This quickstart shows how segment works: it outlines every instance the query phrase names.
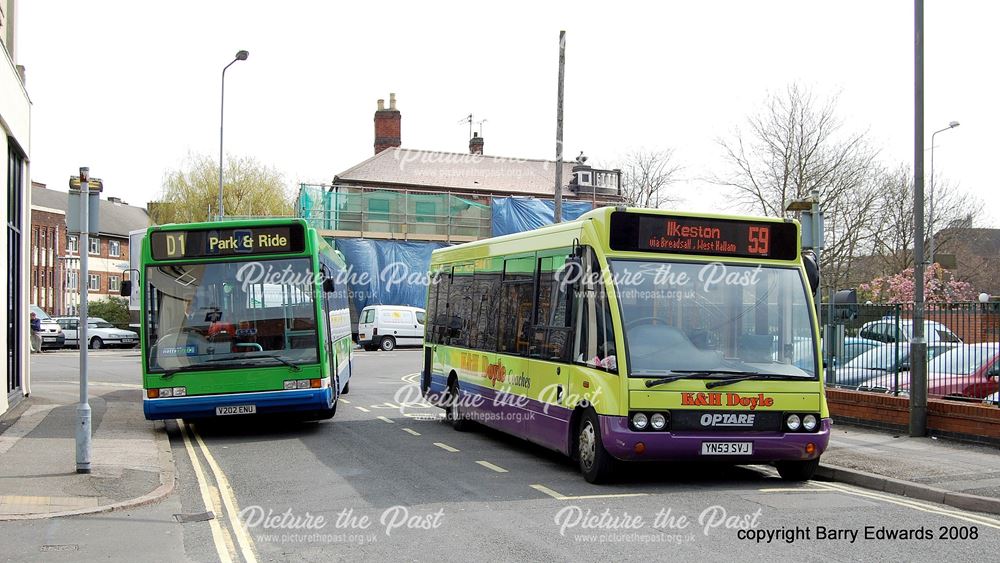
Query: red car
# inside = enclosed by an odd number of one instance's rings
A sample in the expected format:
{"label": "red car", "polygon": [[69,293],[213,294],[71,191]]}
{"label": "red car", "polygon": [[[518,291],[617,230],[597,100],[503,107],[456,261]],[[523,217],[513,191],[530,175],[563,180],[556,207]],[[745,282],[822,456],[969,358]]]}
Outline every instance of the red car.
{"label": "red car", "polygon": [[[934,358],[928,365],[928,396],[960,397],[967,398],[984,398],[1000,390],[1000,342],[960,345]],[[909,394],[909,373],[889,374],[870,379],[858,387],[863,390],[894,393],[898,379],[899,393],[905,395]]]}

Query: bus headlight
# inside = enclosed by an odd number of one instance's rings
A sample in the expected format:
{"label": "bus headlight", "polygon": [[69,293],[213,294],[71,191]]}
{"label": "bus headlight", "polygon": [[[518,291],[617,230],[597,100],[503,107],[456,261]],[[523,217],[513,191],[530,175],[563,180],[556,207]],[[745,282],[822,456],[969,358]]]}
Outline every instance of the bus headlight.
{"label": "bus headlight", "polygon": [[286,390],[293,390],[297,388],[296,385],[296,380],[285,380],[283,383],[283,389]]}
{"label": "bus headlight", "polygon": [[806,414],[802,419],[802,427],[807,431],[813,431],[816,427],[818,422],[816,416],[811,414]]}
{"label": "bus headlight", "polygon": [[181,397],[186,396],[186,388],[184,387],[176,387],[174,388],[173,389],[173,397]]}
{"label": "bus headlight", "polygon": [[162,398],[168,398],[173,396],[173,388],[160,388],[159,391],[159,397]]}
{"label": "bus headlight", "polygon": [[632,418],[632,423],[634,427],[639,430],[645,429],[648,423],[647,416],[643,413],[636,413]]}
{"label": "bus headlight", "polygon": [[654,413],[650,418],[650,423],[653,429],[658,430],[663,429],[666,423],[666,420],[663,414],[659,413]]}
{"label": "bus headlight", "polygon": [[792,431],[796,431],[800,428],[801,424],[800,417],[796,414],[790,414],[786,419],[786,425],[788,429]]}

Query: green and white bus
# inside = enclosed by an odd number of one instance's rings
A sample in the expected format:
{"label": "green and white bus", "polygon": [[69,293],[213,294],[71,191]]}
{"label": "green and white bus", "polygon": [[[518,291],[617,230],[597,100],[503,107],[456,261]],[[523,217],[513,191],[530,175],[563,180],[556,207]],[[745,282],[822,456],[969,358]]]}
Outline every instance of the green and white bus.
{"label": "green and white bus", "polygon": [[[342,275],[346,268],[343,258],[303,220],[259,219],[149,227],[142,244],[139,274],[144,410],[146,419],[191,418],[290,412],[305,418],[320,419],[334,417],[339,396],[347,392],[351,375],[351,335],[347,286]],[[131,287],[122,287],[122,295],[130,294]]]}
{"label": "green and white bus", "polygon": [[575,457],[588,482],[608,480],[620,461],[667,460],[710,460],[732,463],[774,463],[784,479],[810,479],[828,442],[831,423],[824,394],[817,323],[812,297],[817,272],[814,260],[801,254],[799,223],[776,218],[746,218],[609,207],[592,211],[574,221],[438,250],[432,254],[421,389],[425,397],[446,409],[448,419],[459,430],[476,421]]}

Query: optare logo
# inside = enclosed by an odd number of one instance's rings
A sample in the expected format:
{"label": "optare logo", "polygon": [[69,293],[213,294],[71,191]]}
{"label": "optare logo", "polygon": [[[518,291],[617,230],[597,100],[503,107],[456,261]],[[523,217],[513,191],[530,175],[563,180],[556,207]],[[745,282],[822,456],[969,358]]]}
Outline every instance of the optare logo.
{"label": "optare logo", "polygon": [[703,427],[716,427],[720,426],[731,427],[736,427],[753,426],[755,421],[755,414],[729,413],[706,413],[701,416],[700,422]]}

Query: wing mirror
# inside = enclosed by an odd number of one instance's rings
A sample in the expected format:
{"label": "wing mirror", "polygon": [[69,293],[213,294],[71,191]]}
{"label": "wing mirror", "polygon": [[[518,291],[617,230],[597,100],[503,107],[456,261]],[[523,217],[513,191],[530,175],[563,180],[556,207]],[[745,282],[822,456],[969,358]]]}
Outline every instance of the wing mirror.
{"label": "wing mirror", "polygon": [[120,296],[125,297],[130,297],[132,291],[131,280],[125,280],[121,282],[119,292]]}

